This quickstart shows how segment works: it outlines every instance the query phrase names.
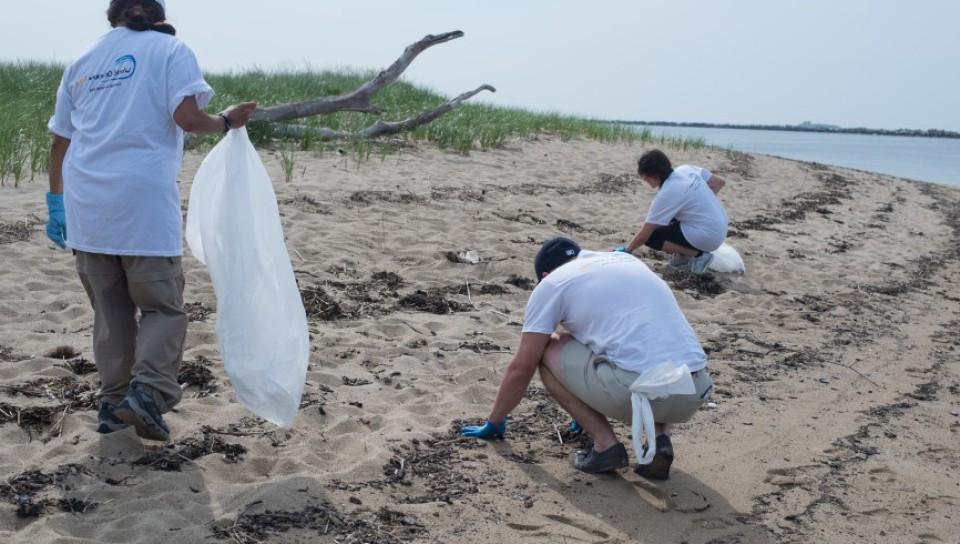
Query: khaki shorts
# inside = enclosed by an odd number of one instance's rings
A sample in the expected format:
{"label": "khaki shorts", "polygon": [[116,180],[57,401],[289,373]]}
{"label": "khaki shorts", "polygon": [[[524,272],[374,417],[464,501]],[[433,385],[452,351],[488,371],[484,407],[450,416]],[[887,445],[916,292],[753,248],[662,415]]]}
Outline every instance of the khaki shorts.
{"label": "khaki shorts", "polygon": [[[632,410],[630,386],[640,374],[622,369],[603,357],[595,355],[587,346],[571,339],[563,348],[560,359],[560,375],[556,376],[568,391],[595,410],[611,418],[619,420],[628,424],[632,423]],[[691,374],[697,391],[694,395],[675,395],[650,401],[656,423],[682,423],[688,421],[709,398],[714,386],[706,368]]]}

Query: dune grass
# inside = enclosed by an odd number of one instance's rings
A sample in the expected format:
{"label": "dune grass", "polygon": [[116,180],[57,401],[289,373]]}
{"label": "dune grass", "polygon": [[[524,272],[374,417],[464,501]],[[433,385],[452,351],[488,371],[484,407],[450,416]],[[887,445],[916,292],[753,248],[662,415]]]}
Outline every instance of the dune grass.
{"label": "dune grass", "polygon": [[[583,138],[607,142],[636,141],[652,142],[676,148],[703,147],[703,141],[657,138],[647,130],[638,131],[626,125],[589,120],[553,113],[538,113],[516,108],[502,107],[473,102],[465,104],[430,124],[409,133],[392,137],[431,143],[443,148],[465,153],[472,150],[496,148],[513,138],[531,137],[540,134],[554,134],[565,140]],[[45,171],[50,138],[46,126],[54,107],[56,90],[64,67],[53,64],[29,63],[0,63],[0,184],[17,185]],[[234,74],[208,74],[207,79],[218,93],[208,111],[218,111],[230,104],[254,98],[266,106],[343,93],[356,88],[373,74],[366,72],[343,70],[339,71],[252,71]],[[401,120],[434,108],[446,99],[430,90],[401,81],[385,89],[375,97],[374,103],[386,111],[382,118],[389,120]],[[298,120],[298,124],[348,131],[360,130],[373,123],[377,116],[350,112]],[[337,144],[348,148],[361,158],[368,158],[375,148],[383,152],[390,142],[352,142],[348,144]],[[269,144],[277,138],[276,125],[250,126],[251,137],[260,145]],[[331,145],[308,137],[301,137],[287,143],[306,149]]]}

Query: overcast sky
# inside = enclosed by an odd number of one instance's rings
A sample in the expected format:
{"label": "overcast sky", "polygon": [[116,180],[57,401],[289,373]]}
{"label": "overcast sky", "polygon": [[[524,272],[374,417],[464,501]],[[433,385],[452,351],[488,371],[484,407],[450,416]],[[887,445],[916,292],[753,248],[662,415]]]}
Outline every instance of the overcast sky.
{"label": "overcast sky", "polygon": [[[780,124],[808,121],[841,125],[886,128],[942,128],[960,131],[960,1],[954,0],[606,0],[355,0],[335,2],[316,0],[167,0],[169,18],[209,72],[249,68],[353,67],[380,68],[392,62],[408,44],[429,33],[463,29],[467,37],[426,51],[407,71],[407,80],[453,95],[488,82],[500,91],[484,101],[610,119]],[[0,0],[0,60],[70,60],[109,28],[103,16],[109,0]]]}

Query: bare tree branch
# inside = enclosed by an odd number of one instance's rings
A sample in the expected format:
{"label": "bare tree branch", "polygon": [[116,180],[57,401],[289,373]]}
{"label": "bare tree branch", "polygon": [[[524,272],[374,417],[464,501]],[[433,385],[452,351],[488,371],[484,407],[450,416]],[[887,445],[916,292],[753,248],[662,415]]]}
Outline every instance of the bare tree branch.
{"label": "bare tree branch", "polygon": [[373,138],[408,131],[427,124],[447,113],[463,102],[483,91],[496,92],[495,88],[489,85],[483,85],[477,89],[462,94],[446,102],[434,109],[399,122],[386,122],[378,120],[372,125],[362,130],[355,132],[349,132],[337,131],[322,127],[313,127],[301,125],[281,126],[275,129],[276,133],[287,136],[300,137],[310,135],[323,139],[344,140]]}
{"label": "bare tree branch", "polygon": [[327,97],[296,103],[258,109],[251,118],[250,122],[276,122],[341,111],[350,111],[377,114],[384,113],[381,109],[371,104],[370,100],[378,92],[396,81],[420,53],[433,46],[464,37],[463,31],[454,31],[436,35],[429,35],[407,47],[401,56],[389,67],[382,71],[374,78],[353,91],[334,97]]}

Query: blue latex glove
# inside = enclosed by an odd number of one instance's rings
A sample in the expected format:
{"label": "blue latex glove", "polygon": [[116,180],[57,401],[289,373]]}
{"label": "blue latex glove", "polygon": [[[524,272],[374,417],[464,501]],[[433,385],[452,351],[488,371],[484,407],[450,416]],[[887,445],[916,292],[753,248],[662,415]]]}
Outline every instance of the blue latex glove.
{"label": "blue latex glove", "polygon": [[67,236],[65,210],[62,194],[54,194],[48,192],[46,195],[46,201],[48,209],[49,220],[46,228],[46,232],[49,239],[61,248],[66,248],[65,242]]}
{"label": "blue latex glove", "polygon": [[505,418],[498,424],[488,420],[481,426],[464,426],[462,429],[463,436],[487,439],[496,438],[503,438],[507,424],[507,418]]}
{"label": "blue latex glove", "polygon": [[621,246],[616,248],[612,251],[616,252],[629,253],[626,248],[625,246]]}
{"label": "blue latex glove", "polygon": [[576,420],[572,420],[572,421],[568,429],[568,434],[578,434],[583,432],[583,428]]}

